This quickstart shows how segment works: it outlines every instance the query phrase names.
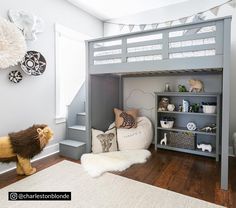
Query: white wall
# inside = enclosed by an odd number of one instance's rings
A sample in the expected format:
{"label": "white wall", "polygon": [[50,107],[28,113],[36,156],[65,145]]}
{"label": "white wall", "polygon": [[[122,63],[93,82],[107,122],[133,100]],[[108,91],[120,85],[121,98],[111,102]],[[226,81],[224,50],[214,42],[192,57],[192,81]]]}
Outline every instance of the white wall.
{"label": "white wall", "polygon": [[[47,60],[47,67],[45,72],[42,76],[36,77],[28,76],[24,74],[23,80],[18,84],[13,84],[8,81],[8,73],[14,69],[20,69],[20,67],[12,67],[8,69],[0,70],[0,81],[1,85],[0,90],[0,136],[6,135],[10,132],[24,129],[35,123],[47,123],[55,132],[54,140],[51,144],[56,143],[60,140],[65,138],[65,132],[66,128],[65,123],[57,125],[55,123],[55,52],[54,25],[56,22],[92,37],[99,37],[103,35],[103,25],[101,21],[70,4],[65,0],[1,0],[0,5],[0,16],[7,18],[7,13],[8,9],[23,10],[31,12],[43,18],[45,22],[44,32],[38,35],[38,40],[34,42],[28,42],[28,50],[35,50],[41,52]],[[0,172],[9,167],[1,165],[0,168]]]}
{"label": "white wall", "polygon": [[[191,1],[170,6],[144,12],[127,17],[111,20],[111,22],[114,22],[130,24],[149,24],[157,22],[162,22],[180,18],[186,16],[198,13],[198,12],[203,11],[210,8],[215,5],[219,5],[218,4],[226,1],[222,0],[216,0],[212,1],[206,0],[202,0],[200,5],[199,0],[189,0]],[[236,54],[236,8],[233,8],[228,5],[224,5],[219,11],[218,17],[232,15],[232,22],[231,26],[232,31],[231,40],[231,96],[230,122],[230,145],[232,145],[232,136],[233,132],[236,132],[236,107],[235,109],[236,103],[236,98],[235,94],[236,84],[235,80],[236,74],[236,58],[235,60]],[[118,34],[120,33],[118,26],[110,24],[104,23],[104,35],[106,36]],[[151,85],[156,86],[155,83],[157,80],[150,79],[149,82],[153,82],[146,85],[142,85],[142,89],[146,92],[150,92],[151,88],[147,87]],[[135,78],[135,81],[132,82],[133,87],[141,85],[138,85],[142,78]],[[215,16],[211,15],[213,14],[207,13],[207,18],[211,18]],[[127,26],[122,33],[127,33],[128,31]],[[127,94],[128,89],[124,88],[124,94]],[[140,29],[136,26],[135,30],[137,31]]]}

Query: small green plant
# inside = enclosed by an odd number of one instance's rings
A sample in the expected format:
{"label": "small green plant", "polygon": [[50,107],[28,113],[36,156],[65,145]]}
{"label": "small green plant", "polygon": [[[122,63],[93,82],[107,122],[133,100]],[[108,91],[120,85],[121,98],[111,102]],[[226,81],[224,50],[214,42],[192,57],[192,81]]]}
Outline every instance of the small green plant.
{"label": "small green plant", "polygon": [[187,92],[187,90],[185,86],[186,85],[178,85],[178,88],[179,92]]}

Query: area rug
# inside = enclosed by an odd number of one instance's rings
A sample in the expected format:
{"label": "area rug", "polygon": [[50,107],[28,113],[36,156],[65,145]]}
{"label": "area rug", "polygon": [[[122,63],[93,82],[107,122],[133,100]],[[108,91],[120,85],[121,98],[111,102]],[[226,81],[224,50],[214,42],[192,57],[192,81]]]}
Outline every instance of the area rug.
{"label": "area rug", "polygon": [[81,163],[85,171],[86,170],[87,171],[89,175],[93,177],[97,177],[104,173],[104,172],[111,171],[122,171],[130,167],[131,165],[141,163],[145,163],[147,160],[151,155],[150,151],[146,150],[126,150],[124,151],[119,151],[111,152],[96,154],[89,153],[87,154],[83,154],[81,158]]}
{"label": "area rug", "polygon": [[[33,175],[19,181],[0,190],[0,207],[3,208],[70,208],[219,208],[220,206],[170,191],[142,183],[109,173],[105,173],[101,177],[93,178],[88,175],[79,164],[67,161],[63,161]],[[72,193],[72,201],[8,201],[8,192],[10,191],[58,191],[68,191]]]}

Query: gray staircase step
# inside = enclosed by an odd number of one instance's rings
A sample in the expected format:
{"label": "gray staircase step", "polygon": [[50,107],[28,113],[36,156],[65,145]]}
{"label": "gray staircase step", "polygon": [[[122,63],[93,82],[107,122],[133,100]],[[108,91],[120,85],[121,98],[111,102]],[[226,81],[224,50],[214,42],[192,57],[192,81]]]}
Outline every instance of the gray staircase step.
{"label": "gray staircase step", "polygon": [[81,142],[73,140],[64,140],[59,143],[59,154],[63,156],[78,160],[79,158],[80,160],[81,155],[85,153],[86,149],[86,144],[83,142]]}
{"label": "gray staircase step", "polygon": [[74,125],[76,126],[72,126],[68,128],[68,135],[69,139],[83,142],[86,142],[86,126],[80,125]]}
{"label": "gray staircase step", "polygon": [[77,113],[77,124],[80,125],[86,125],[86,113],[84,112],[80,113]]}
{"label": "gray staircase step", "polygon": [[86,131],[86,126],[82,125],[75,125],[68,128],[71,129],[83,131]]}

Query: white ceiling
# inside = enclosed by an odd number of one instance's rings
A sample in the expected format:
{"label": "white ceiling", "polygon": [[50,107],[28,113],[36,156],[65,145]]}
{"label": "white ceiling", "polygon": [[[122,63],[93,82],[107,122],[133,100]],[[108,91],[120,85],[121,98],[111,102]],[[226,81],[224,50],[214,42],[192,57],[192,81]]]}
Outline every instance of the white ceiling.
{"label": "white ceiling", "polygon": [[102,20],[106,20],[110,19],[119,18],[145,11],[154,9],[171,5],[187,1],[189,0],[66,0],[80,8],[85,11]]}

